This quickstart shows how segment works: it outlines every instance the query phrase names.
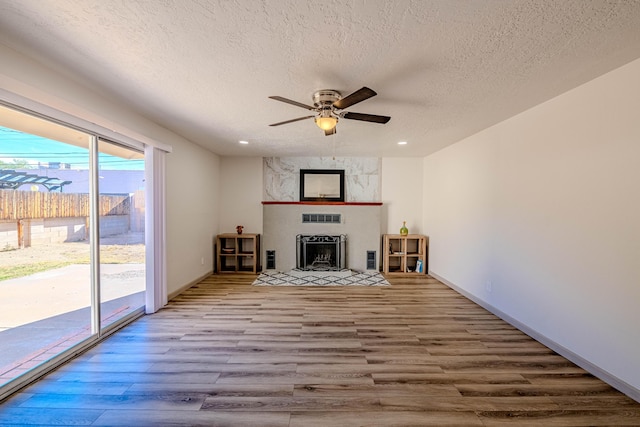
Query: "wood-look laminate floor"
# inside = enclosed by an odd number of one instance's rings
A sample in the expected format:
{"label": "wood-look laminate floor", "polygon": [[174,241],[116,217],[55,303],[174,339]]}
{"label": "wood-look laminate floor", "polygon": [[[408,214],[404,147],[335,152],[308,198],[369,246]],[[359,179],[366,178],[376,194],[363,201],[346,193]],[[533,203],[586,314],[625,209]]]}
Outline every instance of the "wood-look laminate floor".
{"label": "wood-look laminate floor", "polygon": [[140,319],[81,356],[0,405],[0,425],[185,426],[503,426],[589,426],[640,425],[640,405],[432,278],[390,278],[391,287],[251,287],[254,276],[225,275],[210,277],[178,297],[157,314]]}

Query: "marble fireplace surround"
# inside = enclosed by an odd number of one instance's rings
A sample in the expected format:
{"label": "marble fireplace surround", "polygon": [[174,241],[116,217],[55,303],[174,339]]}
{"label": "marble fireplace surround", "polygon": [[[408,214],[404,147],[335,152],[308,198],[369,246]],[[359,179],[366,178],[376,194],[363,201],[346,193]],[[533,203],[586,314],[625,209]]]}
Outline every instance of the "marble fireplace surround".
{"label": "marble fireplace surround", "polygon": [[299,178],[301,169],[328,169],[345,171],[345,202],[361,202],[380,201],[381,173],[381,158],[355,158],[351,157],[339,158],[321,157],[317,158],[299,157],[272,157],[263,159],[263,201],[299,201],[300,182]]}
{"label": "marble fireplace surround", "polygon": [[[310,235],[322,234],[327,235],[339,235],[343,234],[347,236],[346,249],[347,256],[346,263],[347,268],[356,271],[366,271],[367,251],[376,251],[376,271],[378,267],[379,259],[381,228],[381,215],[382,203],[376,202],[348,202],[344,203],[291,202],[263,201],[263,233],[262,250],[264,259],[266,259],[266,251],[275,250],[276,270],[284,272],[296,268],[296,238],[297,234]],[[302,214],[341,214],[341,223],[330,224],[324,223],[302,223]]]}

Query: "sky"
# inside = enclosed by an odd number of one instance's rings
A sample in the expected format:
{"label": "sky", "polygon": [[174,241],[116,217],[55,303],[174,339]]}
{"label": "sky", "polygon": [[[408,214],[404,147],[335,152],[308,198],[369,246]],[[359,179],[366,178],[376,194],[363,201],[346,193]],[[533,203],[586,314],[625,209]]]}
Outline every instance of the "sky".
{"label": "sky", "polygon": [[[11,164],[15,159],[28,161],[33,167],[38,168],[38,162],[50,163],[57,162],[70,164],[70,169],[88,169],[89,161],[88,150],[78,147],[0,126],[0,161]],[[100,169],[123,170],[144,170],[144,160],[129,160],[100,153],[99,158]]]}

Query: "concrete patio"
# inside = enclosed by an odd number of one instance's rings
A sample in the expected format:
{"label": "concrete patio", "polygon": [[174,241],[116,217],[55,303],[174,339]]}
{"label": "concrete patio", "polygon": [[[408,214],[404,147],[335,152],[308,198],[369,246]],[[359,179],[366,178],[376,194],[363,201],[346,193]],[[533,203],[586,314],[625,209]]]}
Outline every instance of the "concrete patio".
{"label": "concrete patio", "polygon": [[[0,354],[0,385],[10,380],[52,357],[76,343],[90,336],[90,276],[89,265],[83,264],[63,267],[23,277],[0,282],[0,340],[2,347]],[[101,306],[103,323],[106,324],[144,305],[144,284],[145,264],[106,264],[101,266]]]}

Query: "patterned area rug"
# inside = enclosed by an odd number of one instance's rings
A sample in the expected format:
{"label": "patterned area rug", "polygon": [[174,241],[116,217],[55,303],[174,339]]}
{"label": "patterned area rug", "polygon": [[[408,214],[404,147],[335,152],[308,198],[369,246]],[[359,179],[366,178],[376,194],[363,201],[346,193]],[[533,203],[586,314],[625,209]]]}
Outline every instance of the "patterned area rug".
{"label": "patterned area rug", "polygon": [[255,286],[389,286],[389,283],[380,272],[364,272],[362,273],[350,271],[330,272],[306,272],[298,270],[294,270],[286,273],[271,271],[262,272],[257,279],[251,284]]}

